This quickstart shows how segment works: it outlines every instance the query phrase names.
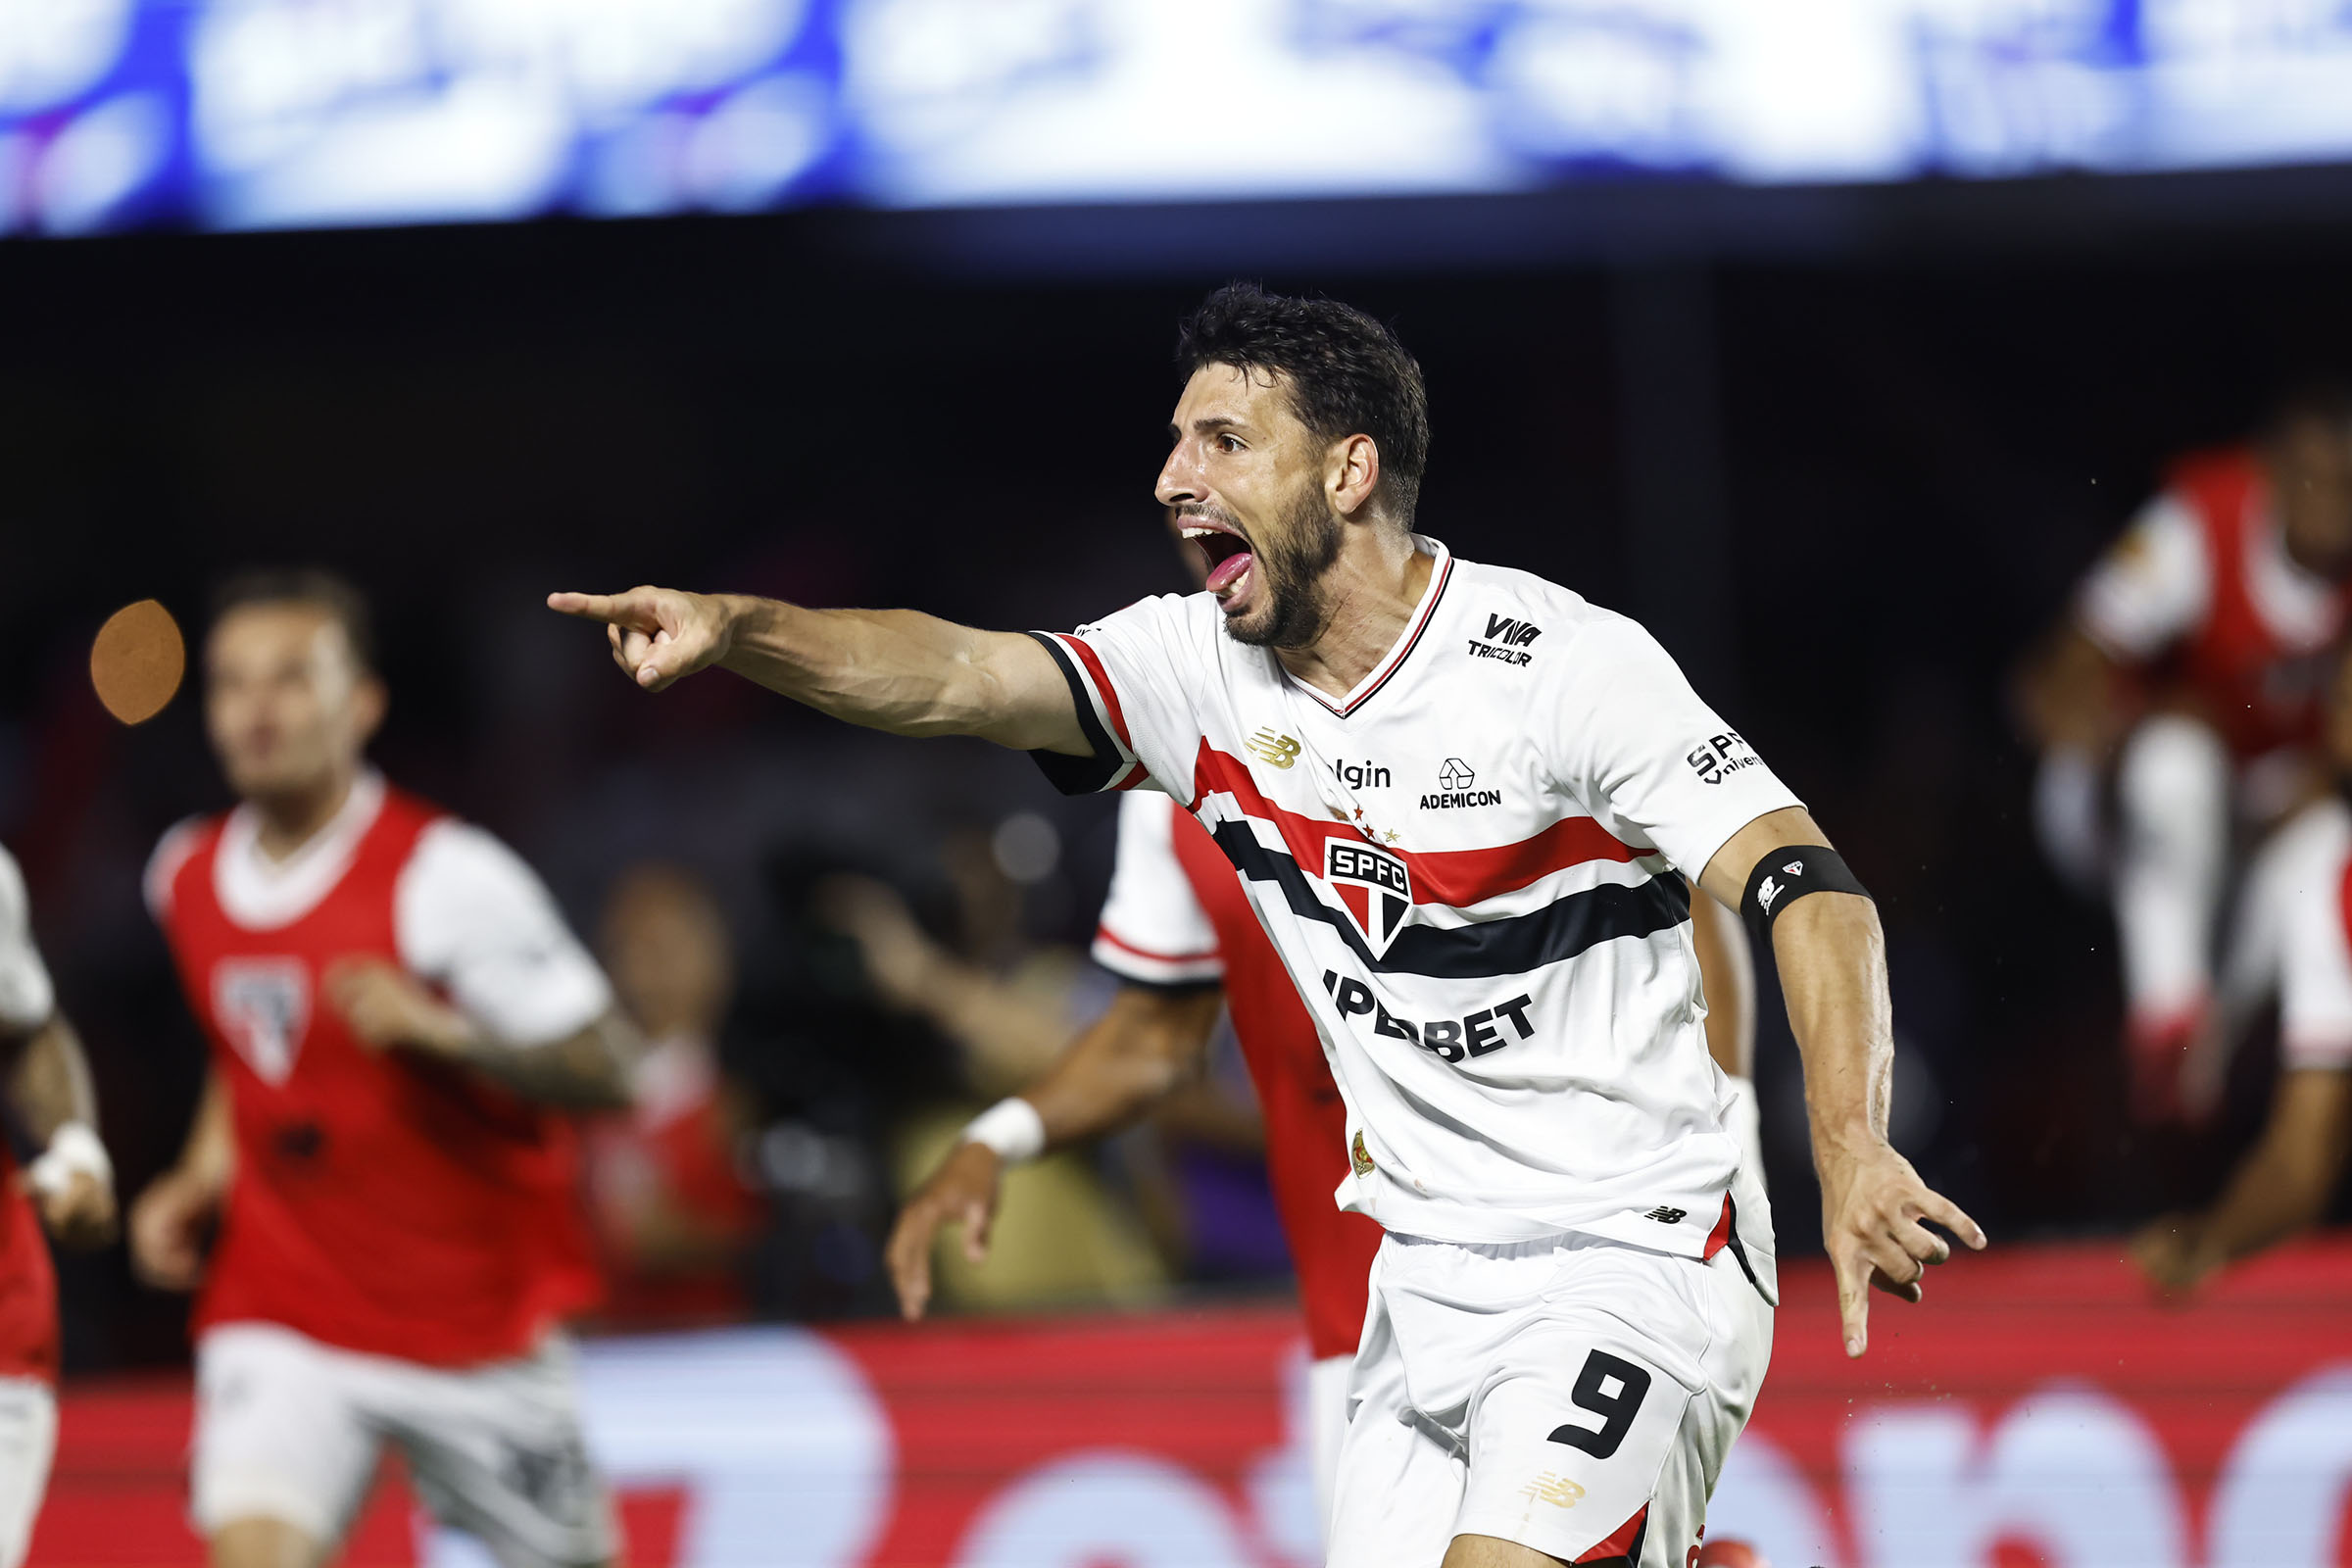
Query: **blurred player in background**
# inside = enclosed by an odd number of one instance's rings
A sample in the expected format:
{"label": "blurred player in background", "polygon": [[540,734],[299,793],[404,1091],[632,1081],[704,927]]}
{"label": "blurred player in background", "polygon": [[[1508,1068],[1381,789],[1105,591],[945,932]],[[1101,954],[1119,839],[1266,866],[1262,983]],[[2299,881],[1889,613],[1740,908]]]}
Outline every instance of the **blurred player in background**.
{"label": "blurred player in background", "polygon": [[[889,1241],[888,1259],[905,1314],[919,1318],[929,1298],[932,1246],[943,1225],[960,1225],[967,1258],[980,1260],[996,1219],[1004,1169],[1054,1149],[1103,1136],[1138,1119],[1204,1066],[1220,1011],[1229,1013],[1264,1117],[1267,1173],[1293,1257],[1312,1360],[1309,1394],[1319,1523],[1328,1513],[1346,1414],[1347,1379],[1361,1336],[1379,1226],[1339,1208],[1334,1196],[1348,1174],[1346,1108],[1310,1018],[1223,854],[1200,825],[1162,793],[1138,791],[1121,798],[1114,870],[1092,954],[1123,983],[1110,1007],[1043,1077],[983,1114],[906,1205]],[[1707,996],[1707,1046],[1739,1096],[1736,1126],[1749,1168],[1761,1174],[1760,1128],[1752,1082],[1754,978],[1746,932],[1730,912],[1704,899],[1692,903],[1693,936]]]}
{"label": "blurred player in background", "polygon": [[[2144,1122],[2202,1117],[2211,1107],[2183,1095],[2182,1075],[2212,1006],[2215,924],[2228,885],[2236,831],[2273,822],[2310,795],[2325,652],[2343,630],[2352,559],[2352,403],[2339,388],[2302,391],[2282,401],[2257,444],[2186,457],[2081,587],[2073,610],[2025,670],[2022,709],[2043,756],[2035,796],[2036,826],[2051,860],[2080,885],[2111,887],[2122,954],[2133,1115]],[[2113,832],[2102,804],[2112,768]]]}
{"label": "blurred player in background", "polygon": [[2259,1002],[2275,994],[2279,1013],[2280,1068],[2266,1128],[2218,1200],[2201,1211],[2164,1216],[2138,1233],[2131,1254],[2157,1287],[2172,1295],[2191,1292],[2216,1270],[2317,1223],[2325,1215],[2352,1150],[2352,653],[2338,652],[2326,716],[2324,744],[2336,788],[2301,810],[2262,849],[2250,869],[2237,919],[2211,1058],[2218,1064]]}
{"label": "blurred player in background", "polygon": [[1870,1289],[1919,1301],[1927,1269],[1950,1255],[1933,1221],[1983,1247],[1982,1230],[1927,1185],[1886,1139],[1892,1044],[1882,933],[1873,904],[1804,808],[1640,627],[1532,574],[1465,562],[1411,527],[1430,435],[1421,370],[1387,327],[1347,306],[1235,285],[1212,293],[1180,331],[1181,391],[1155,490],[1210,563],[1205,594],[1146,599],[1068,635],[990,633],[908,611],[812,611],[775,601],[660,589],[550,596],[552,610],[604,621],[614,661],[639,687],[656,690],[716,662],[835,716],[905,735],[968,734],[1026,751],[1068,792],[1153,785],[1193,809],[1238,873],[1315,1027],[1348,1105],[1348,1205],[1384,1225],[1366,1328],[1352,1372],[1329,1555],[1348,1568],[1526,1568],[1560,1561],[1648,1567],[1696,1557],[1709,1494],[1762,1385],[1776,1298],[1768,1204],[1727,1124],[1731,1091],[1706,1052],[1687,877],[1745,915],[1775,956],[1801,1056],[1846,1353],[1865,1354]]}
{"label": "blurred player in background", "polygon": [[741,1176],[737,1152],[750,1118],[743,1098],[722,1076],[716,1046],[734,994],[735,966],[726,923],[704,881],[678,866],[648,862],[625,870],[608,897],[601,924],[599,949],[624,1009],[648,1042],[634,1071],[633,1107],[625,1114],[599,1118],[589,1127],[586,1148],[592,1212],[603,1244],[607,1291],[599,1321],[643,1326],[739,1319],[748,1307],[742,1266],[764,1219],[764,1204]]}
{"label": "blurred player in background", "polygon": [[204,1289],[196,1317],[198,1399],[191,1507],[218,1568],[304,1568],[330,1555],[366,1496],[384,1442],[402,1450],[421,1500],[445,1524],[477,1535],[507,1568],[573,1568],[616,1557],[609,1499],[584,1451],[564,1319],[597,1295],[570,1125],[556,1109],[624,1106],[639,1039],[532,871],[490,835],[388,785],[363,759],[386,707],[362,600],[342,580],[318,572],[264,572],[225,588],[204,651],[206,726],[238,807],[168,833],[149,866],[148,897],[212,1050],[212,1068],[182,1156],[141,1195],[130,1219],[134,1262],[155,1285]]}
{"label": "blurred player in background", "polygon": [[53,1383],[60,1359],[56,1276],[41,1232],[43,1223],[61,1243],[82,1249],[111,1241],[117,1218],[111,1162],[97,1135],[95,1099],[78,1036],[61,1009],[31,934],[25,887],[14,858],[0,848],[0,1051],[7,1060],[3,1092],[19,1126],[43,1152],[21,1173],[0,1139],[0,1568],[15,1568],[23,1561],[44,1492],[54,1449],[57,1419]]}

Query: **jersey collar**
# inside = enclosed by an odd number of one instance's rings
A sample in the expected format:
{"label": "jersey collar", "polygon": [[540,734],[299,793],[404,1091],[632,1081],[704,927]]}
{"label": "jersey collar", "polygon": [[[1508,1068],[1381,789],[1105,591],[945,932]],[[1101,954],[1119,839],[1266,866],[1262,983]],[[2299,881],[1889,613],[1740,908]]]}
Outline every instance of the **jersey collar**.
{"label": "jersey collar", "polygon": [[1278,659],[1274,662],[1288,683],[1335,715],[1346,718],[1377,693],[1411,655],[1431,622],[1449,577],[1452,564],[1449,550],[1440,541],[1425,535],[1412,535],[1419,553],[1433,557],[1434,564],[1429,581],[1410,620],[1386,657],[1338,703],[1296,676]]}
{"label": "jersey collar", "polygon": [[215,891],[223,910],[238,926],[250,930],[282,927],[309,913],[340,880],[383,806],[386,790],[381,774],[367,768],[355,780],[343,805],[329,821],[283,860],[271,862],[259,850],[259,813],[244,804],[232,810],[222,830],[214,864]]}

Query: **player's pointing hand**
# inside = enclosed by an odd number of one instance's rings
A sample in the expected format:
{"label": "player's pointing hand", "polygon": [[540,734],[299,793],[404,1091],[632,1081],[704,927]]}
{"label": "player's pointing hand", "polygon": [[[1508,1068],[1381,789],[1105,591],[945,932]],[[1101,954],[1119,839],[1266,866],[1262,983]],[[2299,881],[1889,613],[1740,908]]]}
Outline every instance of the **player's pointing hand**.
{"label": "player's pointing hand", "polygon": [[642,585],[616,596],[562,592],[549,595],[548,607],[558,612],[605,622],[614,660],[633,682],[647,690],[659,690],[724,658],[732,641],[733,623],[724,598]]}

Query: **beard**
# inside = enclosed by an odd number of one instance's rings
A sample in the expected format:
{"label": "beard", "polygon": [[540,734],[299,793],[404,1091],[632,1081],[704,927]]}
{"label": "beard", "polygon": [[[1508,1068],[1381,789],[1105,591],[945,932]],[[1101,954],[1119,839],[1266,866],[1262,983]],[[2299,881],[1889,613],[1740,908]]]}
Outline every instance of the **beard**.
{"label": "beard", "polygon": [[1245,645],[1288,649],[1307,648],[1321,633],[1330,620],[1328,595],[1321,578],[1338,556],[1344,538],[1342,521],[1329,511],[1319,485],[1308,485],[1284,512],[1276,535],[1252,542],[1257,586],[1264,603],[1251,616],[1224,622],[1226,633]]}

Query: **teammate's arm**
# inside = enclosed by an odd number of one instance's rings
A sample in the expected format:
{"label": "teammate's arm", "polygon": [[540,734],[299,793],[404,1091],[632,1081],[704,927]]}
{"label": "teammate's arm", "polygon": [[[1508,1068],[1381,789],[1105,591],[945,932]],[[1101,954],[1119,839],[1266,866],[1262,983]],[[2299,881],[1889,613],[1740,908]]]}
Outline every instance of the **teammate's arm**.
{"label": "teammate's arm", "polygon": [[605,622],[614,661],[640,686],[654,691],[715,663],[837,718],[905,736],[974,735],[1009,748],[1084,757],[1092,754],[1067,682],[1050,654],[1027,635],[980,631],[913,611],[811,610],[761,598],[641,587],[619,595],[552,594],[548,607],[564,613]]}
{"label": "teammate's arm", "polygon": [[[1886,1139],[1892,1061],[1891,1012],[1883,934],[1873,902],[1852,893],[1821,892],[1789,902],[1771,927],[1774,956],[1804,1069],[1814,1156],[1823,1196],[1825,1241],[1836,1270],[1847,1354],[1858,1357],[1867,1348],[1867,1290],[1873,1286],[1917,1302],[1926,1267],[1949,1257],[1949,1245],[1925,1227],[1930,1220],[1959,1235],[1974,1250],[1986,1245],[1983,1230],[1954,1204],[1930,1189]],[[1767,813],[1740,830],[1712,857],[1700,881],[1705,891],[1729,908],[1739,908],[1751,874],[1768,854],[1829,842],[1805,809],[1788,808]]]}
{"label": "teammate's arm", "polygon": [[2293,1068],[2280,1075],[2270,1117],[2260,1141],[2234,1173],[2221,1198],[2205,1211],[2164,1216],[2143,1229],[2132,1242],[2131,1256],[2158,1287],[2169,1294],[2187,1294],[2223,1265],[2260,1250],[2320,1221],[2352,1152],[2352,1074],[2340,1069]]}
{"label": "teammate's arm", "polygon": [[44,1149],[21,1177],[33,1193],[45,1225],[60,1242],[75,1247],[97,1247],[112,1240],[119,1220],[111,1161],[97,1136],[98,1112],[89,1068],[77,1032],[61,1009],[23,1041],[6,1085],[8,1099],[30,1141]]}
{"label": "teammate's arm", "polygon": [[131,1208],[129,1227],[130,1253],[137,1273],[152,1286],[178,1291],[192,1290],[202,1279],[205,1234],[233,1175],[235,1150],[228,1089],[219,1070],[210,1071],[178,1162],[148,1185]]}
{"label": "teammate's arm", "polygon": [[33,1195],[45,1225],[61,1242],[77,1247],[101,1245],[112,1238],[118,1216],[111,1162],[97,1133],[96,1100],[79,1038],[61,1006],[32,934],[26,889],[15,859],[0,848],[0,1061],[6,1061],[5,1091],[24,1132],[43,1150],[17,1178]]}
{"label": "teammate's arm", "polygon": [[[1102,1018],[1083,1032],[1053,1067],[1018,1097],[1034,1110],[1049,1150],[1098,1137],[1130,1124],[1200,1069],[1223,1000],[1215,987],[1165,988],[1124,984]],[[934,1238],[943,1224],[961,1224],[966,1256],[976,1263],[984,1257],[1006,1158],[987,1143],[969,1140],[958,1145],[908,1200],[895,1225],[885,1250],[905,1317],[920,1318],[931,1294],[930,1259]]]}
{"label": "teammate's arm", "polygon": [[373,957],[339,961],[325,975],[325,991],[363,1044],[376,1050],[407,1049],[473,1070],[530,1101],[575,1110],[617,1109],[630,1103],[632,1072],[644,1047],[638,1029],[616,1009],[609,1009],[582,1028],[551,1041],[519,1042],[497,1037],[466,1013],[433,996],[420,982],[394,964]]}

